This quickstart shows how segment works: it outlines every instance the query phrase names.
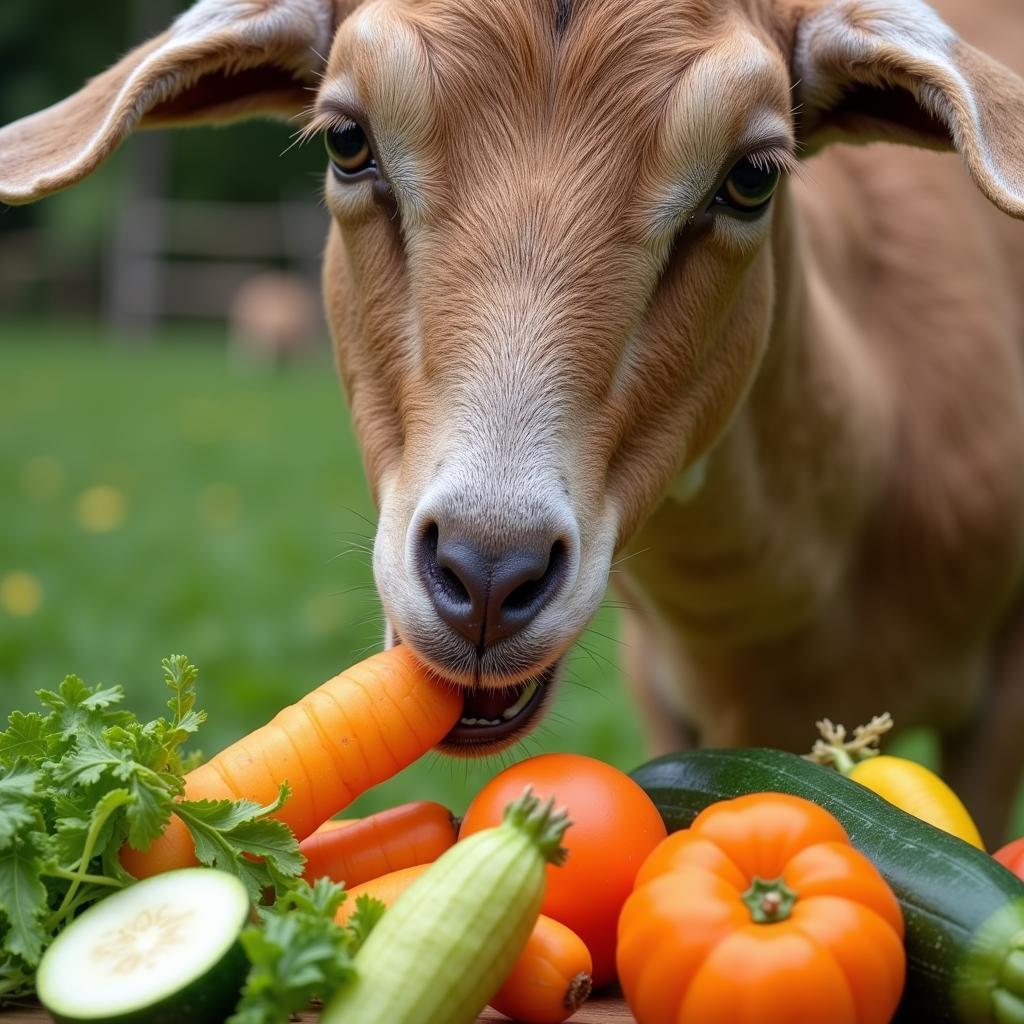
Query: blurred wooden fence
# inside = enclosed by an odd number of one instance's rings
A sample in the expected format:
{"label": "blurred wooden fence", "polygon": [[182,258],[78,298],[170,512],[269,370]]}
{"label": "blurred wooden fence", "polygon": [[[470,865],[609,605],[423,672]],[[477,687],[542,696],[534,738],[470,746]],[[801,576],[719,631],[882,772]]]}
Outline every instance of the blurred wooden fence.
{"label": "blurred wooden fence", "polygon": [[198,202],[136,197],[123,206],[111,250],[107,294],[107,316],[114,326],[129,333],[144,333],[163,318],[224,318],[240,285],[260,271],[277,267],[295,273],[316,289],[327,218],[322,207],[311,201],[286,201],[267,203]]}

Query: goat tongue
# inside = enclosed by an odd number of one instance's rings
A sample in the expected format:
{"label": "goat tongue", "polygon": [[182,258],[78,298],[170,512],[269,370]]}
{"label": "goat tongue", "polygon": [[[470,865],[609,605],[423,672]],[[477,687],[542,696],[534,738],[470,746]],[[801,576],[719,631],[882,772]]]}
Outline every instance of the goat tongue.
{"label": "goat tongue", "polygon": [[522,683],[513,687],[496,689],[475,687],[466,692],[462,717],[469,719],[500,719],[504,711],[512,706],[519,698],[528,684]]}

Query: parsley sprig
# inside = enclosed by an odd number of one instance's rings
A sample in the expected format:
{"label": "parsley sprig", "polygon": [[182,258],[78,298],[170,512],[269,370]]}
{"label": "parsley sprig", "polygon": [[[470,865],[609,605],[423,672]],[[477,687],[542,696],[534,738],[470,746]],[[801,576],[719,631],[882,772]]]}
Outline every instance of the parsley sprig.
{"label": "parsley sprig", "polygon": [[346,897],[344,887],[322,877],[311,886],[304,882],[284,892],[271,907],[259,909],[259,925],[247,928],[240,939],[252,965],[237,1011],[227,1024],[279,1024],[292,1014],[307,1008],[312,1000],[326,1001],[332,994],[354,978],[353,957],[385,910],[384,904],[364,894],[356,898],[356,908],[344,926],[335,923],[336,912]]}
{"label": "parsley sprig", "polygon": [[197,763],[197,755],[186,755],[181,749],[205,721],[206,713],[195,709],[197,669],[183,656],[176,655],[162,661],[169,715],[144,724],[123,707],[122,687],[89,687],[75,676],[67,676],[56,691],[37,691],[42,710],[12,713],[0,738],[0,1005],[32,995],[39,957],[58,932],[82,909],[133,881],[117,859],[124,841],[144,850],[164,829],[173,811],[191,830],[200,862],[238,875],[255,902],[266,888],[288,889],[304,864],[294,836],[284,823],[268,818],[290,795],[283,785],[275,803],[265,806],[249,801],[182,801],[185,773]]}

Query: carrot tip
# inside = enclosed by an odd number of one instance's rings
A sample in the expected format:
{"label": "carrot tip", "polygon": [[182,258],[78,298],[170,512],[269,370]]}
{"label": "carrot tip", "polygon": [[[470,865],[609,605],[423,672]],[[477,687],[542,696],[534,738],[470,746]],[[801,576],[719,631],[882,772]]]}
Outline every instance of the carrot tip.
{"label": "carrot tip", "polygon": [[574,1012],[585,1002],[591,993],[592,985],[591,975],[585,972],[580,972],[571,980],[564,999],[565,1008]]}

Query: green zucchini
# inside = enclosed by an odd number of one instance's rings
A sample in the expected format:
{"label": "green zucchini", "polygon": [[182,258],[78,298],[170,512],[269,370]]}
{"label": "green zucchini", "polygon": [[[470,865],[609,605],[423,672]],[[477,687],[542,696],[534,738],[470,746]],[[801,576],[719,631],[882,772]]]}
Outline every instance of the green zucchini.
{"label": "green zucchini", "polygon": [[1024,1024],[1024,884],[984,852],[904,812],[856,782],[795,755],[771,749],[701,750],[661,757],[631,773],[656,804],[670,832],[688,827],[701,810],[717,801],[753,792],[777,791],[807,798],[828,810],[843,824],[854,846],[870,858],[894,890],[904,912],[908,965],[907,984],[896,1020],[918,1024]]}
{"label": "green zucchini", "polygon": [[321,1024],[471,1024],[502,985],[524,947],[538,917],[546,885],[546,864],[561,864],[567,852],[559,845],[569,822],[564,812],[554,813],[552,801],[542,806],[528,791],[505,809],[503,822],[459,842],[432,864],[396,901],[373,930],[355,957],[356,979],[327,1004]]}
{"label": "green zucchini", "polygon": [[86,910],[58,935],[41,960],[36,979],[38,999],[59,1024],[221,1024],[235,1009],[248,971],[248,961],[238,938],[250,917],[252,907],[244,885],[233,875],[207,868],[191,868],[161,874],[117,892]]}

